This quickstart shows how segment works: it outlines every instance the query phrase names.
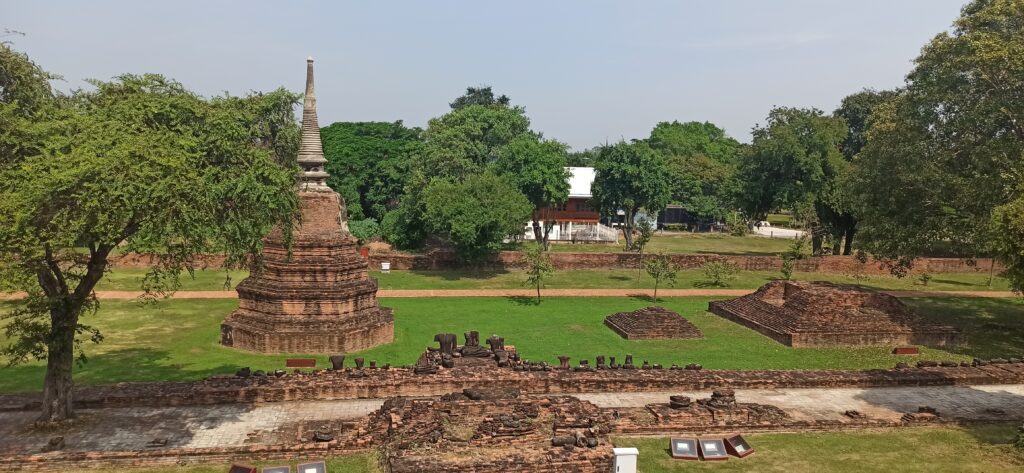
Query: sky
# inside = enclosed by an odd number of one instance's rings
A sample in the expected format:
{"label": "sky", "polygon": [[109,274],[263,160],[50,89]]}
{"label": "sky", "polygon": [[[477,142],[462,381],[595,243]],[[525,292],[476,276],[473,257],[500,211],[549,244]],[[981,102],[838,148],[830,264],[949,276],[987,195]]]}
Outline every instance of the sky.
{"label": "sky", "polygon": [[525,109],[535,130],[580,150],[607,142],[644,137],[660,121],[711,121],[741,141],[749,141],[752,127],[763,122],[772,106],[816,107],[831,112],[845,96],[865,88],[886,89],[900,86],[922,47],[935,35],[950,28],[965,0],[747,0],[605,1],[601,0],[409,1],[109,1],[0,0],[0,28],[25,33],[3,37],[46,69],[66,78],[56,86],[64,90],[84,86],[84,78],[108,79],[123,73],[161,73],[204,95],[284,88],[303,91],[306,56],[315,57],[317,102],[321,126],[337,121],[402,121],[409,126],[425,126],[429,119],[447,113],[449,103],[469,86],[489,85]]}

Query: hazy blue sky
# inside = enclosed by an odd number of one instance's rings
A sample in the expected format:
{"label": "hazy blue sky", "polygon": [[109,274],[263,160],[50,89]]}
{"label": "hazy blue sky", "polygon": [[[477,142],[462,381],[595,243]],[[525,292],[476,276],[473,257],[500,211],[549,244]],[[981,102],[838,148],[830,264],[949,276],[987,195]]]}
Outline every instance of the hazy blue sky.
{"label": "hazy blue sky", "polygon": [[616,139],[645,137],[658,121],[713,121],[744,142],[774,104],[834,110],[843,96],[865,87],[888,88],[900,85],[923,44],[949,27],[966,0],[853,0],[505,1],[414,1],[310,2],[260,1],[92,1],[0,0],[0,27],[26,32],[25,37],[7,37],[42,66],[67,78],[64,88],[81,85],[84,78],[106,79],[125,72],[160,72],[205,95],[285,88],[302,91],[306,56],[316,57],[318,106],[322,125],[337,121],[405,120],[406,124],[424,126],[429,118],[447,112],[447,104],[469,85],[490,84],[526,109],[535,129],[580,149]]}

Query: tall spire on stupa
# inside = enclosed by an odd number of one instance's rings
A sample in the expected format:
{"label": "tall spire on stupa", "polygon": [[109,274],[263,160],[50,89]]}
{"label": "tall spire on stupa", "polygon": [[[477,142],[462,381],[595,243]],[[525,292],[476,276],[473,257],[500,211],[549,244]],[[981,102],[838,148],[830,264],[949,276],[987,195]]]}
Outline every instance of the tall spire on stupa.
{"label": "tall spire on stupa", "polygon": [[307,57],[307,69],[306,86],[304,99],[301,138],[297,161],[302,171],[299,186],[299,191],[327,192],[332,190],[326,185],[326,180],[329,175],[325,170],[326,160],[323,153],[320,131],[318,124],[314,86],[313,57]]}

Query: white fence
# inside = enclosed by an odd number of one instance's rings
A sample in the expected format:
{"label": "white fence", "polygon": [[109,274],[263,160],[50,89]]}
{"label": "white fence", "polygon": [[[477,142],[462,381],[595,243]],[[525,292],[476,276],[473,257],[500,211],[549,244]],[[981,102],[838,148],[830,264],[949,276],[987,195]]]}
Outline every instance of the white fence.
{"label": "white fence", "polygon": [[[571,223],[564,223],[556,224],[550,231],[548,238],[549,241],[601,242],[619,242],[620,229],[609,227],[599,223],[593,224]],[[526,225],[522,239],[530,241],[534,240],[534,231],[531,223]]]}

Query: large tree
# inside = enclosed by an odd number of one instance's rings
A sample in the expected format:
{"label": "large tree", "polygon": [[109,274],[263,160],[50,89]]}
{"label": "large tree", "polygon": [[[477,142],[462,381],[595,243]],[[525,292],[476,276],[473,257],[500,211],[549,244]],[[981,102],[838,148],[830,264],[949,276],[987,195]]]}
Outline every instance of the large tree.
{"label": "large tree", "polygon": [[663,154],[666,158],[672,178],[672,201],[682,205],[687,211],[696,216],[709,219],[718,219],[735,209],[734,202],[738,184],[735,177],[736,169],[742,148],[740,143],[726,134],[724,130],[709,122],[685,122],[658,122],[647,141],[651,148]]}
{"label": "large tree", "polygon": [[321,129],[324,153],[327,160],[328,185],[344,197],[349,217],[356,220],[367,218],[381,219],[398,205],[398,198],[405,186],[409,173],[410,161],[422,151],[421,130],[417,128],[406,128],[401,121],[391,123],[385,122],[337,122]]}
{"label": "large tree", "polygon": [[607,215],[613,215],[619,210],[624,211],[624,234],[627,250],[634,250],[633,232],[636,228],[635,218],[638,211],[645,210],[654,216],[663,209],[670,199],[671,190],[668,169],[664,156],[650,148],[646,143],[640,142],[632,143],[620,142],[602,148],[596,158],[595,167],[596,176],[593,185],[593,199],[599,209]]}
{"label": "large tree", "polygon": [[903,267],[939,243],[964,257],[994,255],[1006,262],[1014,288],[1024,288],[1024,257],[1020,222],[1024,220],[1024,35],[1024,0],[975,0],[964,7],[951,32],[940,32],[923,50],[898,97],[875,108],[864,147],[856,158],[850,186],[856,203],[862,239],[876,256],[895,259]]}
{"label": "large tree", "polygon": [[461,105],[444,115],[430,120],[427,129],[423,132],[424,144],[418,154],[411,163],[404,191],[398,208],[388,214],[382,222],[384,234],[392,244],[406,249],[422,246],[430,234],[425,218],[425,203],[422,193],[435,179],[444,179],[455,182],[480,174],[493,165],[498,156],[499,150],[520,136],[536,135],[529,130],[529,120],[521,107],[514,107],[503,101],[488,101]]}
{"label": "large tree", "polygon": [[499,149],[495,167],[498,173],[522,192],[534,206],[532,221],[535,240],[540,243],[545,250],[549,249],[548,237],[555,222],[541,214],[544,209],[549,209],[566,202],[569,194],[569,172],[565,169],[567,162],[567,145],[554,140],[544,140],[532,135],[524,134]]}
{"label": "large tree", "polygon": [[457,109],[437,118],[431,119],[424,133],[426,145],[416,167],[430,177],[451,178],[459,179],[480,172],[488,165],[496,161],[498,150],[519,136],[531,133],[529,129],[530,122],[522,108],[503,105],[478,105],[474,104]]}
{"label": "large tree", "polygon": [[825,115],[821,110],[779,107],[770,111],[766,126],[753,129],[753,142],[743,158],[739,172],[744,187],[740,199],[747,215],[757,220],[764,220],[771,209],[790,208],[808,224],[812,234],[812,242],[815,254],[821,254],[823,237],[830,232],[831,217],[841,212],[843,201],[839,183],[848,165],[838,147],[847,134],[846,124],[841,118]]}
{"label": "large tree", "polygon": [[523,225],[528,219],[533,206],[519,190],[503,178],[490,172],[470,176],[460,181],[445,179],[434,180],[425,190],[422,197],[425,209],[424,219],[431,230],[446,237],[451,243],[460,257],[468,261],[479,261],[488,255],[501,249],[504,240],[522,232]]}
{"label": "large tree", "polygon": [[[2,349],[11,362],[47,359],[40,421],[58,421],[72,416],[72,372],[76,356],[83,361],[82,341],[99,341],[102,334],[82,322],[81,317],[98,308],[93,289],[107,270],[108,259],[114,251],[145,251],[157,255],[157,264],[145,279],[144,288],[157,294],[175,290],[180,272],[197,266],[197,254],[220,253],[226,256],[225,265],[239,267],[260,250],[261,236],[277,223],[289,229],[298,204],[294,188],[296,167],[275,162],[274,147],[266,147],[269,116],[280,120],[273,128],[283,136],[298,136],[294,119],[281,113],[281,104],[267,102],[286,98],[289,111],[298,97],[285,92],[241,98],[225,97],[207,100],[185,90],[180,84],[157,75],[124,75],[111,82],[93,82],[94,90],[77,92],[60,106],[45,106],[17,123],[15,152],[5,146],[0,163],[0,289],[28,293],[4,314],[9,345]],[[36,78],[46,77],[34,66],[25,69],[25,56],[4,54],[2,70],[32,70]],[[3,113],[23,106],[4,95]],[[276,156],[289,164],[294,156]],[[22,63],[9,68],[10,59]]]}
{"label": "large tree", "polygon": [[[896,96],[895,91],[878,91],[871,89],[866,89],[844,98],[832,115],[844,119],[847,125],[848,135],[840,144],[840,149],[846,161],[851,162],[867,142],[867,129],[872,109]],[[830,232],[833,236],[833,254],[840,254],[840,244],[843,243],[842,254],[847,255],[852,254],[852,247],[857,228],[857,224],[852,203],[846,187],[840,184],[834,205],[819,208],[825,214],[822,221],[828,224]],[[840,180],[846,180],[844,175]]]}

